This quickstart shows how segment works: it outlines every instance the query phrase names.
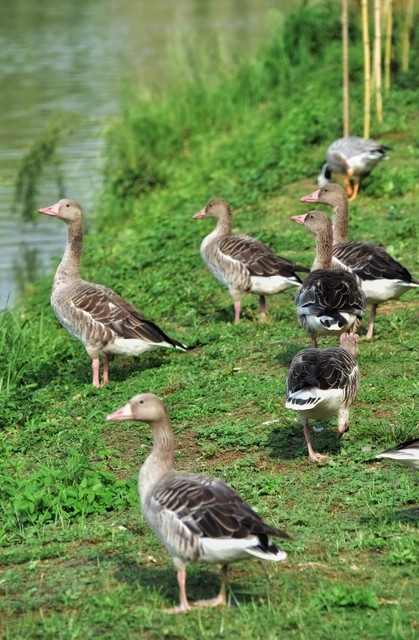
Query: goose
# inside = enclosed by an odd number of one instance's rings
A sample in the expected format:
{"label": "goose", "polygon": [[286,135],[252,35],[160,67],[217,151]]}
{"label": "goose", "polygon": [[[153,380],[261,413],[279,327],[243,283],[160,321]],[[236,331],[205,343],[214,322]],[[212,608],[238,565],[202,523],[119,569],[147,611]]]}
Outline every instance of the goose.
{"label": "goose", "polygon": [[[53,205],[39,209],[40,213],[58,218],[68,225],[66,249],[55,274],[52,288],[51,305],[58,320],[69,332],[83,343],[92,361],[93,385],[98,388],[109,381],[109,354],[118,354],[136,356],[146,351],[160,347],[172,347],[185,351],[186,347],[179,342],[171,338],[155,323],[147,319],[128,302],[112,290],[102,285],[90,283],[80,278],[80,268],[84,229],[82,208],[77,202],[67,199],[62,199]],[[99,379],[100,353],[104,353],[103,376],[102,384]]]}
{"label": "goose", "polygon": [[419,287],[419,280],[415,280],[407,269],[387,253],[382,247],[368,242],[348,240],[349,212],[347,195],[344,189],[338,184],[331,183],[300,199],[303,202],[314,202],[331,206],[333,210],[333,260],[338,260],[360,278],[363,290],[371,307],[369,323],[366,336],[368,340],[372,339],[378,305],[390,300],[399,298],[408,290]]}
{"label": "goose", "polygon": [[297,411],[304,429],[304,434],[308,449],[308,454],[311,461],[319,462],[328,457],[313,451],[310,438],[309,419],[318,419],[322,420],[336,415],[338,419],[338,431],[341,436],[349,427],[349,410],[355,399],[360,385],[360,374],[357,362],[359,335],[343,333],[340,337],[340,346],[322,349],[308,348],[301,350],[292,360],[286,386],[286,400],[285,407]]}
{"label": "goose", "polygon": [[153,439],[152,451],[143,464],[139,474],[138,487],[142,511],[147,522],[171,555],[176,570],[180,596],[180,604],[167,612],[172,613],[186,612],[191,609],[186,593],[186,566],[192,562],[203,562],[221,565],[221,587],[219,595],[214,599],[195,602],[194,606],[216,606],[225,604],[228,566],[231,562],[255,557],[278,562],[286,559],[287,554],[272,542],[269,537],[291,538],[287,533],[268,524],[244,501],[236,491],[220,479],[206,475],[179,472],[173,469],[174,437],[166,408],[162,400],[152,393],[144,393],[134,397],[126,404],[107,416],[107,421],[134,420],[148,423],[151,427]]}
{"label": "goose", "polygon": [[365,311],[366,299],[354,275],[346,269],[332,268],[332,226],[328,218],[324,213],[315,210],[303,215],[291,216],[291,219],[309,229],[316,237],[316,257],[311,271],[295,295],[298,322],[310,335],[312,348],[317,347],[317,335],[334,335],[347,332],[354,333],[359,326]]}
{"label": "goose", "polygon": [[296,272],[309,272],[308,268],[297,265],[278,255],[266,245],[255,239],[244,235],[232,235],[232,214],[230,206],[225,200],[216,198],[209,201],[204,208],[194,215],[192,219],[209,218],[216,218],[218,222],[215,229],[205,237],[201,244],[200,250],[203,260],[207,267],[218,280],[228,287],[234,302],[235,323],[239,322],[241,309],[241,296],[245,293],[251,293],[259,295],[260,313],[262,321],[266,320],[266,295],[279,293],[291,287],[301,285],[301,280]]}
{"label": "goose", "polygon": [[[386,153],[390,148],[373,140],[355,136],[349,136],[335,140],[328,148],[326,154],[326,159],[317,180],[319,188],[325,186],[330,180],[333,173],[340,173],[345,175],[344,183],[346,191],[351,200],[355,200],[357,196],[361,180],[365,177],[369,175],[377,163],[383,158],[387,158]],[[351,184],[351,179],[353,179],[354,185]]]}
{"label": "goose", "polygon": [[411,467],[419,471],[419,439],[413,439],[404,442],[392,448],[387,449],[382,453],[377,455],[376,458],[390,458],[406,466]]}

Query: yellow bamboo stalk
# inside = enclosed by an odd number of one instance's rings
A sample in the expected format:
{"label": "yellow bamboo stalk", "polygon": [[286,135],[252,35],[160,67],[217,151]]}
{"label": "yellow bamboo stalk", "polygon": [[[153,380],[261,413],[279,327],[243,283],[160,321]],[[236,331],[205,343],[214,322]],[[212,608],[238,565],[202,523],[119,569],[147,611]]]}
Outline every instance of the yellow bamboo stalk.
{"label": "yellow bamboo stalk", "polygon": [[368,139],[370,130],[370,113],[371,95],[370,56],[370,47],[368,21],[368,0],[361,0],[361,9],[362,31],[363,42],[364,64],[364,137]]}
{"label": "yellow bamboo stalk", "polygon": [[402,33],[402,45],[401,68],[404,72],[408,71],[409,67],[410,39],[410,29],[412,24],[413,16],[413,12],[414,0],[406,0],[404,4],[403,11],[404,12],[402,24],[403,24]]}
{"label": "yellow bamboo stalk", "polygon": [[343,101],[343,136],[349,136],[350,127],[349,126],[349,64],[348,41],[348,0],[342,0],[342,79]]}
{"label": "yellow bamboo stalk", "polygon": [[382,124],[383,118],[382,90],[381,73],[381,58],[382,60],[381,52],[381,0],[374,0],[374,75],[375,99],[377,118],[378,122]]}
{"label": "yellow bamboo stalk", "polygon": [[385,49],[384,72],[384,83],[385,95],[388,96],[390,92],[391,76],[392,43],[393,17],[393,0],[387,0],[386,15],[386,30]]}

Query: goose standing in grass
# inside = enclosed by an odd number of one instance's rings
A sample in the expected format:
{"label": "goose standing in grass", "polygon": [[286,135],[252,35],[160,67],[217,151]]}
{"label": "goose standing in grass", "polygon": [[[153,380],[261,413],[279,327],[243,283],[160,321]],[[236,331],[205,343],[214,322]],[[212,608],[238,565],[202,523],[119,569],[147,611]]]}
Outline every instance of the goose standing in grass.
{"label": "goose standing in grass", "polygon": [[360,380],[359,368],[357,364],[358,348],[358,334],[344,334],[340,338],[340,347],[331,347],[323,349],[309,348],[302,350],[293,358],[286,384],[286,402],[285,407],[297,411],[304,429],[304,434],[308,449],[309,459],[316,462],[328,457],[314,452],[310,439],[309,419],[325,419],[336,415],[338,419],[338,431],[341,436],[349,427],[349,410],[355,399],[359,388]]}
{"label": "goose standing in grass", "polygon": [[297,292],[295,297],[297,309],[297,316],[300,326],[308,332],[311,338],[311,347],[317,347],[317,336],[339,334],[348,332],[353,333],[357,330],[365,313],[366,299],[354,275],[349,270],[332,268],[332,226],[327,216],[319,211],[311,211],[306,214],[290,218],[308,229],[316,236],[316,257],[311,271]]}
{"label": "goose standing in grass", "polygon": [[404,442],[377,455],[376,458],[390,458],[406,466],[411,467],[419,471],[419,439],[413,439]]}
{"label": "goose standing in grass", "polygon": [[180,593],[180,605],[168,612],[172,613],[185,612],[191,608],[186,595],[186,565],[192,562],[215,563],[221,565],[221,589],[217,598],[193,603],[199,606],[215,606],[226,604],[226,587],[229,563],[253,557],[275,561],[283,561],[287,554],[270,541],[269,537],[290,538],[285,532],[263,522],[259,515],[230,487],[221,480],[213,477],[192,473],[182,473],[173,469],[174,442],[173,433],[164,403],[154,394],[146,393],[135,396],[125,405],[108,416],[107,421],[126,420],[136,420],[148,423],[151,427],[153,439],[152,451],[141,467],[138,483],[141,504],[144,516],[151,528],[167,549],[175,565]]}
{"label": "goose standing in grass", "polygon": [[82,209],[79,204],[73,200],[63,199],[53,205],[40,209],[40,213],[56,217],[66,222],[68,227],[66,248],[54,278],[51,299],[51,305],[59,321],[67,330],[84,344],[87,352],[92,359],[93,383],[95,387],[101,386],[99,376],[100,354],[104,352],[103,385],[108,382],[109,354],[116,354],[136,356],[146,351],[160,347],[174,347],[185,351],[186,347],[166,334],[153,322],[147,319],[129,303],[116,293],[107,287],[85,281],[80,278],[80,268],[84,230]]}
{"label": "goose standing in grass", "polygon": [[390,300],[399,298],[410,289],[419,287],[419,281],[412,278],[410,272],[401,264],[389,255],[382,247],[368,242],[348,240],[349,214],[348,199],[345,191],[340,185],[331,183],[300,199],[303,202],[314,202],[331,206],[333,210],[333,257],[352,271],[362,281],[362,288],[367,298],[367,303],[371,305],[370,318],[366,339],[372,339],[378,305]]}
{"label": "goose standing in grass", "polygon": [[218,280],[228,287],[234,302],[235,323],[239,321],[241,308],[241,296],[245,293],[251,293],[259,295],[261,320],[266,320],[266,295],[279,293],[291,287],[301,285],[301,280],[296,272],[309,272],[307,268],[297,265],[278,255],[268,247],[259,241],[248,236],[240,235],[232,235],[232,213],[229,205],[224,199],[211,199],[205,207],[193,216],[194,219],[207,218],[217,218],[217,227],[202,241],[200,249],[203,260],[208,268]]}
{"label": "goose standing in grass", "polygon": [[[351,200],[355,200],[357,196],[361,180],[365,177],[369,175],[379,161],[387,157],[385,152],[391,148],[381,144],[372,139],[368,139],[355,136],[347,136],[334,141],[328,148],[326,154],[326,159],[322,167],[321,172],[318,177],[318,183],[319,187],[325,186],[330,180],[333,173],[339,173],[345,176],[344,183],[346,191]],[[353,180],[353,187],[350,180]]]}

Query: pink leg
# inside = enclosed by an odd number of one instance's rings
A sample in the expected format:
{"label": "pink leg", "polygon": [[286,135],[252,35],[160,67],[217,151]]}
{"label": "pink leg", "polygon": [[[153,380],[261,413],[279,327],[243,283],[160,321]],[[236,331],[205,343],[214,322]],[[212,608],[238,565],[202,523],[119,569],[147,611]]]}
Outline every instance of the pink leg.
{"label": "pink leg", "polygon": [[92,382],[95,387],[98,388],[100,387],[99,376],[99,369],[100,365],[99,358],[94,358],[92,361],[93,378]]}
{"label": "pink leg", "polygon": [[266,299],[264,295],[260,295],[259,299],[260,307],[260,311],[261,319],[263,322],[266,321]]}
{"label": "pink leg", "polygon": [[316,337],[312,337],[311,340],[311,347],[313,348],[317,348],[317,342]]}
{"label": "pink leg", "polygon": [[322,460],[327,459],[328,456],[317,453],[315,453],[312,447],[310,439],[310,431],[308,421],[306,418],[302,418],[303,425],[306,442],[308,449],[309,458],[311,461],[318,462]]}
{"label": "pink leg", "polygon": [[221,568],[221,587],[218,596],[212,599],[205,600],[201,600],[194,602],[194,606],[224,606],[226,603],[226,590],[228,575],[228,565],[223,565]]}
{"label": "pink leg", "polygon": [[170,609],[165,610],[166,613],[174,614],[177,613],[183,613],[189,611],[191,608],[188,602],[186,592],[186,569],[182,569],[177,571],[177,579],[179,587],[180,593],[180,605]]}
{"label": "pink leg", "polygon": [[108,383],[109,377],[109,356],[105,354],[103,364],[104,365],[103,374],[103,383],[104,385]]}
{"label": "pink leg", "polygon": [[234,300],[235,321],[235,323],[238,323],[240,319],[241,304],[240,300]]}
{"label": "pink leg", "polygon": [[375,320],[377,308],[377,304],[373,304],[371,308],[370,315],[370,320],[367,332],[366,337],[368,340],[372,339]]}

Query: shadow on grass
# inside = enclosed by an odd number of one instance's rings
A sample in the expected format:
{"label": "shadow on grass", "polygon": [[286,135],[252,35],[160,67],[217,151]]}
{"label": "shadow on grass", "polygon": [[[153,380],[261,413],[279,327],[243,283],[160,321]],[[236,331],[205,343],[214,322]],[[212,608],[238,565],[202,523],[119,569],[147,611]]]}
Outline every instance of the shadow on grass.
{"label": "shadow on grass", "polygon": [[[273,458],[292,459],[308,456],[307,449],[302,426],[299,421],[295,421],[295,425],[286,425],[273,429],[269,435],[268,439],[269,453]],[[311,431],[311,442],[313,447],[316,452],[326,454],[339,454],[341,447],[341,439],[338,434],[336,428],[336,423],[332,420],[328,426],[325,420],[322,424],[323,430],[320,432]]]}
{"label": "shadow on grass", "polygon": [[[168,601],[167,606],[177,605],[179,600],[179,591],[176,578],[176,569],[160,568],[156,567],[142,566],[128,560],[123,560],[113,576],[120,582],[138,588],[152,590],[161,594],[164,599]],[[212,598],[219,594],[220,587],[220,575],[217,569],[211,570],[206,569],[205,565],[199,566],[188,566],[186,587],[188,599],[191,603],[198,600]],[[234,581],[234,571],[229,572],[230,579],[227,590],[227,598],[231,606],[245,603],[261,597],[261,593],[249,593],[249,587]]]}
{"label": "shadow on grass", "polygon": [[418,506],[394,512],[394,513],[390,519],[392,520],[396,520],[405,524],[419,528],[419,504]]}

